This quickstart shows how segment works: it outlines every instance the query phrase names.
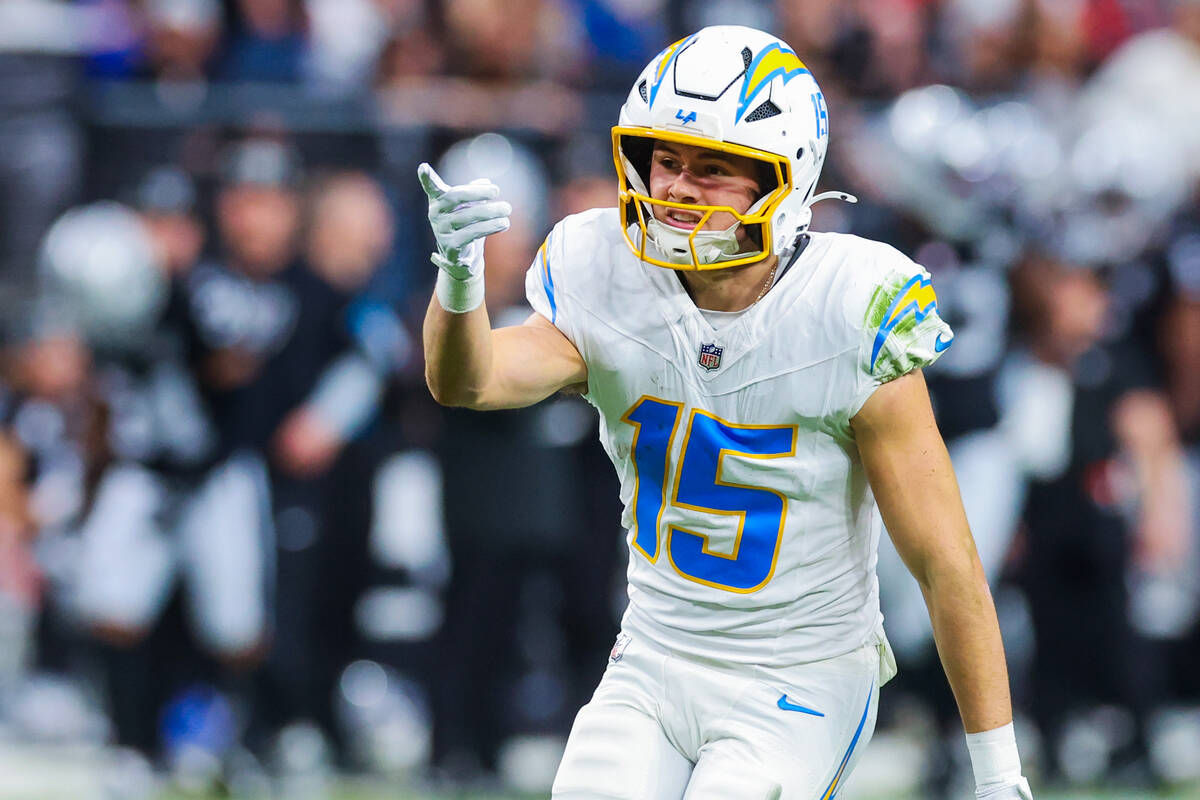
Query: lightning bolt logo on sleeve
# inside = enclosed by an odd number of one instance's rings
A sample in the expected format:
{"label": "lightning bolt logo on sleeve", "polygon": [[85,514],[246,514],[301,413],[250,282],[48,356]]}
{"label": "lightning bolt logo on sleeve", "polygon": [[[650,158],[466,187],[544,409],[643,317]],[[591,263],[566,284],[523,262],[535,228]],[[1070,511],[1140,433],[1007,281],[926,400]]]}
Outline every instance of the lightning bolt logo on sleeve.
{"label": "lightning bolt logo on sleeve", "polygon": [[929,278],[918,274],[909,279],[902,287],[886,310],[880,323],[873,345],[869,369],[874,370],[876,362],[889,334],[899,327],[903,327],[907,324],[915,325],[923,322],[929,315],[937,313],[937,299]]}

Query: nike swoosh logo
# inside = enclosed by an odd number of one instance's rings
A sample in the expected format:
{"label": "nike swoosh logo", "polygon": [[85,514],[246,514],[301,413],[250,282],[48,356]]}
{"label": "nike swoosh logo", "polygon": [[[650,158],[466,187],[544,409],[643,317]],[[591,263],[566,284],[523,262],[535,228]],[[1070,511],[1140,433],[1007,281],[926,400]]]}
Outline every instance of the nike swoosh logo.
{"label": "nike swoosh logo", "polygon": [[953,343],[955,337],[952,337],[948,340],[943,340],[941,331],[940,331],[935,339],[934,346],[935,352],[942,352],[949,348]]}
{"label": "nike swoosh logo", "polygon": [[782,710],[802,713],[824,718],[824,713],[799,705],[789,702],[787,698],[786,694],[782,694],[777,702],[777,706]]}

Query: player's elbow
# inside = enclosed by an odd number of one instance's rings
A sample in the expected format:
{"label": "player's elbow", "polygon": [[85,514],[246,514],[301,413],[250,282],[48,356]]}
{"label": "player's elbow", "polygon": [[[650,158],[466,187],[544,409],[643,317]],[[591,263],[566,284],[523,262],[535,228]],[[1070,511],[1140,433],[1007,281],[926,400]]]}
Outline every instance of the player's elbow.
{"label": "player's elbow", "polygon": [[471,410],[485,410],[486,406],[480,402],[477,398],[469,394],[441,391],[430,391],[435,401],[440,405],[446,407],[459,408],[463,408]]}
{"label": "player's elbow", "polygon": [[442,406],[478,410],[482,408],[480,394],[469,387],[441,379],[427,368],[425,377],[427,386],[434,400]]}
{"label": "player's elbow", "polygon": [[440,405],[447,407],[465,407],[469,399],[462,392],[454,389],[435,380],[427,373],[426,378],[426,384],[434,400]]}
{"label": "player's elbow", "polygon": [[924,559],[916,559],[914,563],[909,564],[910,571],[925,593],[948,593],[952,595],[965,591],[966,587],[975,587],[987,592],[987,578],[972,542],[969,546],[950,548],[946,551],[937,552]]}

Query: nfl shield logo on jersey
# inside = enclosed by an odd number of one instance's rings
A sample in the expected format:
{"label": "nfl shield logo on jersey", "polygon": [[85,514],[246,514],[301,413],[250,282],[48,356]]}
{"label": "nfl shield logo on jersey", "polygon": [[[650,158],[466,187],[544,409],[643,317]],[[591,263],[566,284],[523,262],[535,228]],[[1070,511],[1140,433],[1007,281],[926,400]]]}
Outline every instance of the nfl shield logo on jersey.
{"label": "nfl shield logo on jersey", "polygon": [[718,346],[714,343],[706,344],[702,343],[700,347],[698,362],[700,366],[709,371],[715,370],[720,367],[723,347]]}

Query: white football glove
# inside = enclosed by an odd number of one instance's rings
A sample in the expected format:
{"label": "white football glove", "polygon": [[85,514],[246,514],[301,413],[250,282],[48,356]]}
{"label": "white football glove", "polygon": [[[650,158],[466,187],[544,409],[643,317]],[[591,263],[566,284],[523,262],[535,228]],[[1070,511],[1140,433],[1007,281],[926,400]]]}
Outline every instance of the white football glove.
{"label": "white football glove", "polygon": [[1027,780],[1022,776],[1017,782],[1000,786],[976,789],[976,800],[1034,800]]}
{"label": "white football glove", "polygon": [[445,183],[427,162],[418,166],[418,177],[429,199],[428,216],[439,250],[430,259],[440,270],[437,288],[438,299],[446,310],[462,314],[477,307],[483,301],[483,240],[486,236],[507,230],[512,209],[509,203],[498,200],[499,188],[488,179],[480,179],[468,184],[451,186]]}

